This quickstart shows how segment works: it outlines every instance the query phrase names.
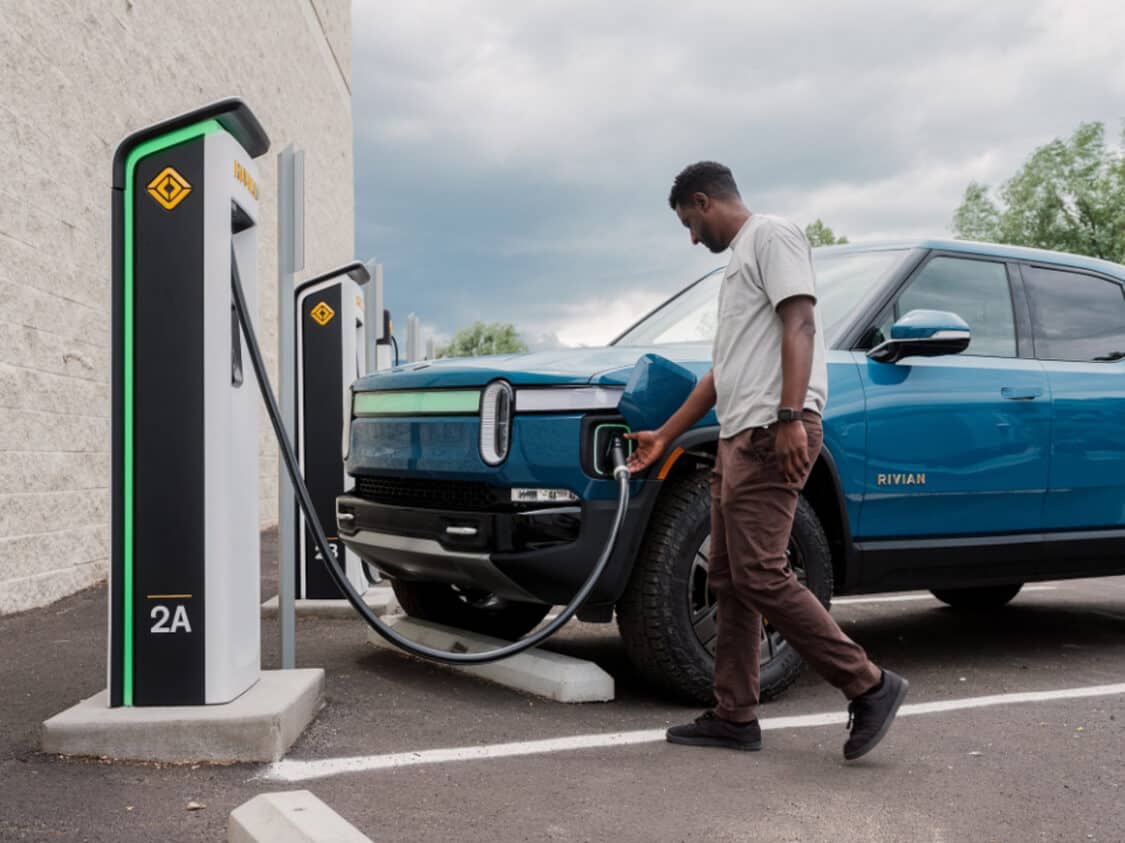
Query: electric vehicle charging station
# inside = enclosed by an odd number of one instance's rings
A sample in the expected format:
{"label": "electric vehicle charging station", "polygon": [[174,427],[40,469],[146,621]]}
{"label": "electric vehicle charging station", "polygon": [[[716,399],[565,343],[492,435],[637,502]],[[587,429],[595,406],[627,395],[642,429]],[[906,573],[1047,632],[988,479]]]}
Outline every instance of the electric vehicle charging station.
{"label": "electric vehicle charging station", "polygon": [[244,103],[227,103],[140,131],[123,141],[115,154],[113,189],[113,452],[109,672],[110,706],[189,705],[229,702],[255,683],[260,669],[259,625],[256,621],[259,558],[257,468],[258,401],[243,369],[243,346],[228,282],[236,261],[252,293],[256,291],[259,174],[253,160],[268,150],[269,138]]}
{"label": "electric vehicle charging station", "polygon": [[[298,459],[322,524],[335,524],[335,498],[344,491],[346,481],[341,434],[345,429],[345,414],[350,412],[350,385],[368,371],[366,334],[368,329],[365,287],[372,277],[364,263],[354,262],[302,282],[295,290],[296,340],[296,389],[281,391],[294,397]],[[297,515],[297,555],[295,593],[296,599],[343,599],[343,595],[330,578],[303,514]],[[345,548],[335,535],[328,536],[330,546],[354,588],[362,593],[369,585],[359,556]]]}
{"label": "electric vehicle charging station", "polygon": [[260,671],[260,600],[258,398],[247,358],[247,334],[239,326],[256,300],[260,178],[254,160],[269,150],[269,138],[245,102],[230,98],[141,130],[122,141],[112,163],[112,496],[106,689],[43,723],[42,746],[48,752],[157,760],[275,760],[283,755],[323,704],[324,670]]}
{"label": "electric vehicle charging station", "polygon": [[[318,518],[327,525],[335,521],[335,498],[345,490],[347,478],[342,454],[347,448],[345,414],[350,412],[351,384],[366,373],[393,365],[389,313],[383,309],[383,266],[372,261],[353,261],[293,285],[291,307],[281,310],[279,337],[281,359],[279,393],[285,415],[293,420],[291,430],[302,472],[314,498]],[[283,577],[291,570],[292,587],[261,604],[266,618],[285,612],[284,601],[294,613],[334,617],[349,612],[344,596],[329,576],[304,515],[296,507],[290,481],[279,484],[279,531],[289,539],[279,542],[279,569]],[[343,546],[337,536],[329,536],[329,545],[354,588],[362,593],[372,585],[370,574],[357,554]],[[388,595],[368,594],[372,607],[386,609]]]}

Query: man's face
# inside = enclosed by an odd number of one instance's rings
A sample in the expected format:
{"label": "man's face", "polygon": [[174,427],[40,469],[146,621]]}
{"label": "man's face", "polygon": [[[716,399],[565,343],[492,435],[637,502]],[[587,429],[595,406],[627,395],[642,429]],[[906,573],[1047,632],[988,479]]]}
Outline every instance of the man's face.
{"label": "man's face", "polygon": [[701,244],[714,253],[722,253],[729,244],[723,243],[716,232],[717,209],[713,201],[706,194],[696,193],[688,203],[678,203],[675,210],[682,224],[689,230],[693,244]]}

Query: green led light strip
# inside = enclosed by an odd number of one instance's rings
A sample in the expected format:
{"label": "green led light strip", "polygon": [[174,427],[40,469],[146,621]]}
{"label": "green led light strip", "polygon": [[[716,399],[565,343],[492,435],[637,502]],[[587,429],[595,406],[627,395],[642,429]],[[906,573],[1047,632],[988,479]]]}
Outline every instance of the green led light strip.
{"label": "green led light strip", "polygon": [[402,415],[471,414],[478,413],[480,405],[480,390],[430,390],[428,391],[392,391],[365,393],[356,393],[354,400],[354,412],[356,416]]}
{"label": "green led light strip", "polygon": [[123,360],[123,487],[123,614],[122,703],[126,706],[133,706],[133,581],[134,429],[134,223],[134,204],[133,197],[135,168],[140,159],[189,140],[221,130],[218,121],[210,119],[143,142],[129,153],[125,166],[124,213],[123,319],[124,325]]}

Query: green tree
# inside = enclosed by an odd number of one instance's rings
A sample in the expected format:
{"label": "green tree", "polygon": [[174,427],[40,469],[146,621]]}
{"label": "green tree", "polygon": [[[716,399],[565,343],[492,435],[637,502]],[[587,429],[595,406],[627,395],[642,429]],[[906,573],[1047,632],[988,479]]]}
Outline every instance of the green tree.
{"label": "green tree", "polygon": [[1082,123],[1068,140],[1057,139],[1036,149],[1014,176],[1002,185],[993,198],[987,186],[971,182],[953,216],[953,229],[956,237],[1059,250],[1121,262],[1125,259],[1125,142],[1125,130],[1120,148],[1106,146],[1104,125],[1099,122]]}
{"label": "green tree", "polygon": [[458,331],[453,337],[450,343],[438,350],[437,357],[470,357],[497,354],[527,352],[527,346],[519,337],[514,325],[503,323],[486,324],[477,320],[473,325]]}
{"label": "green tree", "polygon": [[847,237],[841,236],[838,239],[831,228],[826,225],[819,218],[805,227],[805,233],[806,237],[812,247],[844,244],[848,243]]}

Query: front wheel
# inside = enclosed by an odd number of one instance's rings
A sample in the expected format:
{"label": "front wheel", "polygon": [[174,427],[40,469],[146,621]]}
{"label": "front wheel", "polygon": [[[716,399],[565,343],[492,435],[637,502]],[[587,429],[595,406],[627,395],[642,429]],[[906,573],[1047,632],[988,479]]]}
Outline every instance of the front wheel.
{"label": "front wheel", "polygon": [[[667,486],[650,520],[647,536],[617,610],[618,626],[632,662],[647,680],[679,697],[706,705],[712,704],[717,603],[707,583],[710,542],[711,505],[709,472],[702,472]],[[827,539],[812,506],[800,497],[788,549],[789,564],[800,582],[808,587],[827,608],[832,592],[832,561]],[[766,700],[778,696],[796,681],[805,662],[768,621],[762,624],[760,698]]]}
{"label": "front wheel", "polygon": [[930,591],[935,597],[953,608],[971,610],[979,610],[1002,607],[1013,599],[1022,589],[1022,583],[1007,585],[950,589],[937,589]]}
{"label": "front wheel", "polygon": [[533,629],[544,619],[550,608],[546,605],[503,600],[490,593],[438,583],[403,581],[398,579],[390,581],[396,597],[405,614],[413,617],[506,640],[517,640]]}

